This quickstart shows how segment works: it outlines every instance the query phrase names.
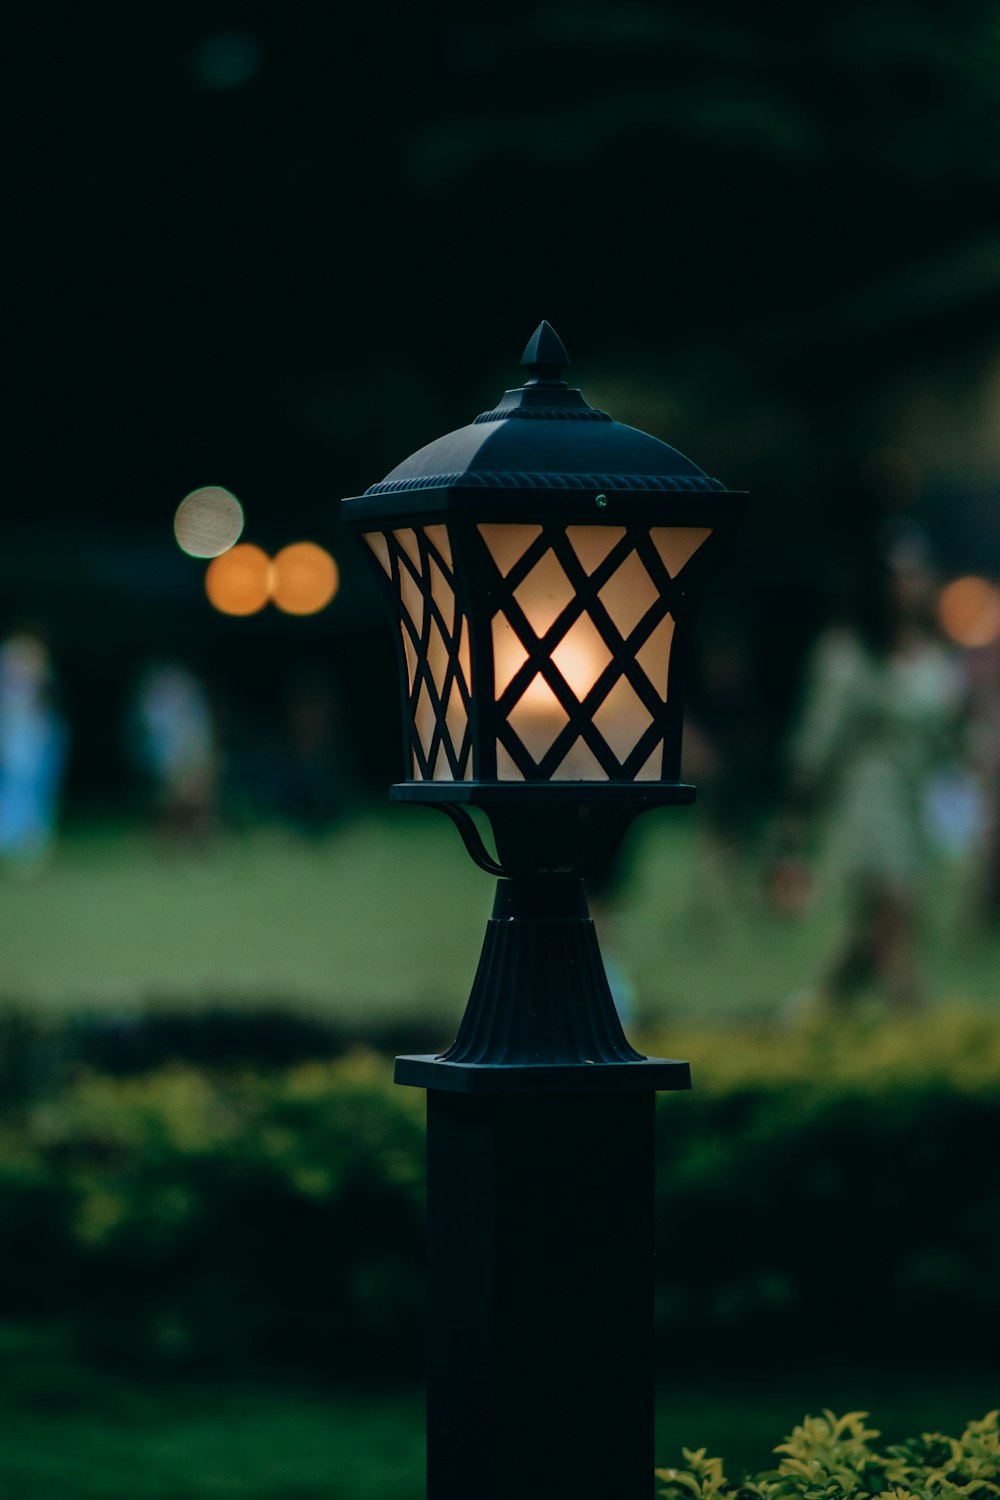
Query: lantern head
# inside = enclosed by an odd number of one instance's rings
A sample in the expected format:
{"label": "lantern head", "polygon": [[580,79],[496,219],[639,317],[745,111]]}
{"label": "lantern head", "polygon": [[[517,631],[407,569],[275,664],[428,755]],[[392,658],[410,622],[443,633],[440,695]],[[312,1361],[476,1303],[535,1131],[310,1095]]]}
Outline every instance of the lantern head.
{"label": "lantern head", "polygon": [[[402,687],[406,780],[392,789],[394,798],[439,806],[457,823],[476,861],[499,874],[583,870],[609,854],[634,816],[650,806],[692,801],[695,789],[681,782],[682,683],[692,618],[719,549],[747,503],[670,446],[593,408],[560,377],[568,357],[555,331],[543,321],[523,352],[527,383],[505,393],[496,408],[416,452],[361,496],[343,501],[343,518],[359,539],[396,616]],[[467,810],[481,807],[491,821],[500,859],[488,857]]]}

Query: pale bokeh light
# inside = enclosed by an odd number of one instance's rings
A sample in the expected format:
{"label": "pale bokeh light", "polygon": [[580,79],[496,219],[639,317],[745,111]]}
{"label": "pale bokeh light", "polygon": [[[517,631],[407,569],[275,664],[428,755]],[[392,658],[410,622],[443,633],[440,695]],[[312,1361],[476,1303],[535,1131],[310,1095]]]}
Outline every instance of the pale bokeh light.
{"label": "pale bokeh light", "polygon": [[233,547],[210,562],[205,575],[205,589],[210,602],[220,612],[233,616],[249,616],[261,610],[267,604],[271,591],[272,563],[266,552],[254,545],[245,543]]}
{"label": "pale bokeh light", "polygon": [[975,576],[965,576],[950,582],[939,595],[937,609],[939,622],[944,633],[957,644],[969,648],[987,646],[1000,639],[1000,590],[986,579]]}
{"label": "pale bokeh light", "polygon": [[270,589],[272,600],[278,609],[288,614],[304,616],[314,614],[324,609],[334,597],[339,586],[339,570],[331,555],[315,543],[299,542],[284,547],[277,554],[272,562]]}
{"label": "pale bokeh light", "polygon": [[239,501],[227,490],[218,486],[207,486],[191,492],[179,505],[174,518],[174,533],[179,546],[188,555],[198,558],[214,558],[228,551],[238,540],[243,530],[244,514]]}

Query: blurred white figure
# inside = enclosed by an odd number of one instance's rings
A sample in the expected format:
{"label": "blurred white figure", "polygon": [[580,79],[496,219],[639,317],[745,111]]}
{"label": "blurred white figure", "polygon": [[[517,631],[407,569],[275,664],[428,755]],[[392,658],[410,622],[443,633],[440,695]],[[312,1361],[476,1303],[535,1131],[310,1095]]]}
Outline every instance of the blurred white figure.
{"label": "blurred white figure", "polygon": [[68,731],[54,700],[55,681],[49,652],[43,641],[28,632],[18,632],[0,646],[0,857],[12,870],[29,875],[42,867],[50,853],[54,838],[68,747]]}
{"label": "blurred white figure", "polygon": [[922,878],[927,862],[926,796],[930,778],[953,764],[965,707],[965,687],[956,655],[935,635],[931,610],[935,591],[933,575],[922,561],[905,553],[879,561],[868,582],[870,592],[854,626],[834,626],[819,638],[809,661],[801,719],[791,745],[792,784],[799,797],[825,804],[831,828],[833,861],[845,888],[849,907],[847,924],[821,982],[820,994],[832,1008],[843,1010],[862,983],[880,983],[891,1006],[910,1010],[922,1000],[924,987],[918,940],[922,911]]}
{"label": "blurred white figure", "polygon": [[132,737],[136,762],[152,787],[155,804],[168,833],[196,836],[207,832],[216,811],[217,753],[214,719],[206,691],[198,679],[188,669],[177,663],[151,664],[140,679],[133,708]]}

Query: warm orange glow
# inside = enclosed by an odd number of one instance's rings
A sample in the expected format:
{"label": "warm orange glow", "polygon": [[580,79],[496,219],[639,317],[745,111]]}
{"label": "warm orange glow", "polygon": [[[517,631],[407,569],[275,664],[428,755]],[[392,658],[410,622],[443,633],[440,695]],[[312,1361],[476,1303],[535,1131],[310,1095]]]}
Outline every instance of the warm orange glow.
{"label": "warm orange glow", "polygon": [[299,542],[282,548],[273,560],[271,578],[271,596],[276,607],[286,613],[296,615],[309,615],[319,612],[331,602],[339,586],[339,571],[333,558],[322,547],[310,542]]}
{"label": "warm orange glow", "polygon": [[211,558],[221,555],[236,543],[243,529],[244,515],[240,503],[229,491],[217,486],[207,486],[191,492],[179,505],[174,518],[174,533],[179,546],[188,555],[199,558]]}
{"label": "warm orange glow", "polygon": [[211,604],[222,613],[233,616],[249,616],[262,609],[270,597],[272,565],[267,553],[253,544],[240,544],[214,559],[208,566],[205,576],[205,589]]}
{"label": "warm orange glow", "polygon": [[953,581],[942,590],[938,600],[938,618],[943,632],[959,645],[969,648],[987,646],[1000,639],[1000,591],[986,579],[974,576],[966,576]]}

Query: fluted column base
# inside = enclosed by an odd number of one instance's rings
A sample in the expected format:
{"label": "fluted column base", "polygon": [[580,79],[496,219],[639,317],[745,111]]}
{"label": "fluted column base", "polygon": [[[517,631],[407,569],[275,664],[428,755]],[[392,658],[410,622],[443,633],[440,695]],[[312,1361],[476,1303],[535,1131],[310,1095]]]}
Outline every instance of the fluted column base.
{"label": "fluted column base", "polygon": [[609,988],[582,881],[574,877],[555,877],[536,881],[500,880],[470,1000],[455,1043],[442,1055],[401,1057],[396,1060],[396,1082],[460,1092],[571,1092],[613,1089],[677,1090],[691,1087],[687,1063],[644,1057],[630,1045],[622,1029]]}

